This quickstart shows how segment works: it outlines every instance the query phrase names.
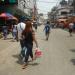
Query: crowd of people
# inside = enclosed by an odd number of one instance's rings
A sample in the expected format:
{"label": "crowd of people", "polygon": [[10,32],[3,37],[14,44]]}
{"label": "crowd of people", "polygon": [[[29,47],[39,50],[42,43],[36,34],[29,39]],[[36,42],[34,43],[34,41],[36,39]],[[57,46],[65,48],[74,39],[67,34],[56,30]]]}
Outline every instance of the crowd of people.
{"label": "crowd of people", "polygon": [[[29,18],[28,20],[20,20],[18,24],[17,22],[13,25],[12,26],[11,33],[12,31],[12,36],[13,42],[15,40],[20,42],[21,49],[20,54],[21,59],[23,60],[23,64],[22,69],[25,69],[26,68],[28,64],[29,56],[31,57],[32,61],[36,59],[35,55],[33,55],[33,42],[35,42],[36,46],[36,48],[38,48],[38,44],[35,33],[37,30],[38,25],[37,24],[36,22],[32,22]],[[47,21],[44,26],[44,29],[43,30],[45,34],[46,40],[47,41],[48,41],[52,26],[49,21]],[[4,41],[5,40],[7,39],[8,31],[8,26],[3,26],[2,29]],[[69,24],[69,28],[68,26],[70,36],[72,36],[72,32],[74,27],[74,23],[72,22],[71,22]]]}
{"label": "crowd of people", "polygon": [[[38,47],[38,43],[36,38],[35,31],[37,31],[37,23],[35,22],[31,23],[33,22],[29,19],[27,20],[22,20],[18,22],[20,23],[15,23],[15,25],[12,25],[12,29],[11,29],[13,42],[15,40],[20,42],[21,49],[20,56],[24,63],[23,64],[22,68],[25,69],[27,67],[28,63],[29,55],[31,57],[32,61],[36,59],[36,58],[33,54],[33,49],[32,51],[33,47],[33,42],[35,42],[36,46],[37,49]],[[46,40],[48,40],[50,31],[50,24],[47,20],[47,24],[46,22],[44,29],[46,37]],[[4,41],[5,40],[7,39],[8,31],[8,26],[3,26],[2,29]],[[33,28],[34,26],[34,30]]]}
{"label": "crowd of people", "polygon": [[69,21],[63,22],[65,21],[60,21],[62,22],[51,23],[51,27],[53,28],[57,28],[66,29],[68,30],[70,36],[73,36],[72,33],[75,32],[75,22],[73,21],[67,22]]}
{"label": "crowd of people", "polygon": [[[36,25],[35,27],[36,23],[32,24],[31,20],[27,20],[25,23],[23,22],[18,23],[17,27],[18,31],[18,40],[20,40],[21,50],[22,48],[21,53],[21,57],[25,58],[24,59],[23,69],[25,69],[27,67],[28,63],[29,55],[31,57],[32,61],[36,59],[35,55],[34,57],[33,54],[33,50],[32,52],[33,46],[33,42],[35,42],[36,46],[37,49],[38,47],[38,43],[36,38],[35,31],[37,30]],[[46,40],[48,40],[49,36],[50,28],[50,24],[48,21],[45,25],[44,29],[45,31],[46,36]],[[34,32],[33,26],[35,29],[35,30]]]}
{"label": "crowd of people", "polygon": [[75,27],[75,22],[72,21],[66,24],[62,23],[60,24],[62,29],[68,29],[69,35],[72,36],[73,31],[74,33]]}
{"label": "crowd of people", "polygon": [[[35,31],[37,31],[38,24],[37,26],[37,24],[34,20],[33,24],[32,22],[29,18],[28,20],[23,20],[19,21],[19,23],[16,22],[15,25],[12,25],[12,30],[11,28],[13,40],[19,41],[20,43],[21,48],[20,55],[21,59],[23,60],[23,64],[22,69],[25,69],[27,67],[28,63],[29,55],[31,57],[32,61],[36,59],[36,58],[33,54],[33,42],[35,42],[36,46],[37,49],[38,47],[38,43],[36,38]],[[49,36],[49,35],[51,31],[52,26],[48,20],[44,26],[43,32],[44,30],[45,32],[46,39],[48,42]],[[8,27],[7,26],[3,26],[2,29],[4,40],[8,39],[7,38],[8,32]],[[70,23],[69,24],[69,32],[70,36],[72,36],[73,26],[74,28],[74,23],[72,22]],[[33,28],[34,26],[35,30]]]}

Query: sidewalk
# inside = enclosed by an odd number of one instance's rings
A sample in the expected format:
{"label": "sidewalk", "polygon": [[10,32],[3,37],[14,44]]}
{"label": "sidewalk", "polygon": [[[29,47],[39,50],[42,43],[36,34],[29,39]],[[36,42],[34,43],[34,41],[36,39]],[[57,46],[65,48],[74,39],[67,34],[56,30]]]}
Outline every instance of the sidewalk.
{"label": "sidewalk", "polygon": [[12,36],[13,35],[9,34],[7,40],[4,40],[2,37],[0,40],[0,51],[4,50],[5,49],[10,46],[10,45],[14,43],[13,41],[12,43]]}

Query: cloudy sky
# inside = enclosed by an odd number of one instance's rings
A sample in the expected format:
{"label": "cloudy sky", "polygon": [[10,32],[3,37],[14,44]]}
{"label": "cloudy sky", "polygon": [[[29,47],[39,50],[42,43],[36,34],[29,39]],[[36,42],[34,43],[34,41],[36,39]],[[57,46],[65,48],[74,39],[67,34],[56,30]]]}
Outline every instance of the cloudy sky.
{"label": "cloudy sky", "polygon": [[46,15],[52,8],[52,7],[57,5],[57,3],[58,5],[61,0],[37,0],[37,4],[38,12],[40,13],[44,13],[45,18],[47,15]]}

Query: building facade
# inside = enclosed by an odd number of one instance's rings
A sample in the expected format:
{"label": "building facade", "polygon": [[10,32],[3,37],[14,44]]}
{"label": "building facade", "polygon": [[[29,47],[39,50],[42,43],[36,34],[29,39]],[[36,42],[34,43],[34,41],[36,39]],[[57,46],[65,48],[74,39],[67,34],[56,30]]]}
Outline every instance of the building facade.
{"label": "building facade", "polygon": [[68,0],[68,4],[71,5],[72,5],[73,1],[74,0]]}
{"label": "building facade", "polygon": [[57,15],[57,19],[62,19],[63,18],[67,19],[68,15],[70,11],[70,8],[67,2],[68,1],[62,0],[58,6],[57,10],[57,14],[55,15]]}
{"label": "building facade", "polygon": [[33,14],[36,14],[36,10],[35,12],[36,8],[36,0],[18,0],[18,8],[25,13],[30,16],[33,16]]}
{"label": "building facade", "polygon": [[[54,7],[52,11],[50,12],[50,16],[53,20],[54,22],[56,20],[61,22],[62,21],[66,21],[68,18],[72,13],[71,12],[73,9],[73,7],[69,5],[67,1],[63,0],[58,4],[58,5]],[[69,0],[69,2],[70,2],[70,1]]]}

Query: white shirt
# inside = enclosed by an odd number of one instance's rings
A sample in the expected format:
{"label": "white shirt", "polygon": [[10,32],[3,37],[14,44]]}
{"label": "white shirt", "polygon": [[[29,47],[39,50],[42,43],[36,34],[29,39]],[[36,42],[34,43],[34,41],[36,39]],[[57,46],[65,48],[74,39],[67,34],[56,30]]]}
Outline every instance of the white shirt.
{"label": "white shirt", "polygon": [[71,29],[73,29],[73,25],[75,24],[71,23],[69,25],[70,30]]}
{"label": "white shirt", "polygon": [[14,25],[13,30],[13,32],[17,32],[17,28],[16,30],[17,25]]}
{"label": "white shirt", "polygon": [[20,22],[20,24],[19,22],[17,26],[18,34],[18,38],[19,40],[23,38],[21,38],[22,32],[25,28],[26,24],[22,22]]}

